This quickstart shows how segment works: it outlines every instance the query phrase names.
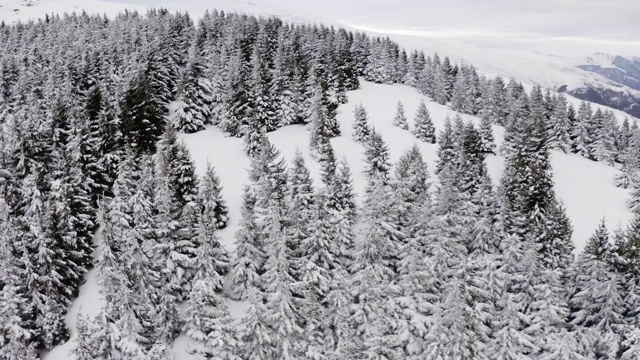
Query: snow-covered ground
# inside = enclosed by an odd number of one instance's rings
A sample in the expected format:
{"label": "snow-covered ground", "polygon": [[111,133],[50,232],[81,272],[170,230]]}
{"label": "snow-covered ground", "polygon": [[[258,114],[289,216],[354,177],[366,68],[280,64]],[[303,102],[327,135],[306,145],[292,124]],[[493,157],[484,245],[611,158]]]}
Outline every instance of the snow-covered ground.
{"label": "snow-covered ground", "polygon": [[[380,23],[378,27],[371,25],[372,21],[357,21],[343,17],[343,12],[325,12],[315,9],[306,2],[290,0],[176,0],[162,1],[140,0],[0,0],[0,21],[12,22],[39,18],[48,13],[79,12],[85,9],[89,12],[113,15],[126,8],[142,11],[151,6],[187,11],[196,19],[208,8],[243,12],[256,15],[279,16],[288,21],[303,22],[321,22],[326,24],[354,28],[386,34],[405,47],[423,49],[428,53],[437,52],[458,62],[462,61],[472,64],[485,74],[514,77],[530,85],[535,83],[554,88],[560,85],[579,86],[584,83],[605,81],[600,76],[575,68],[585,58],[573,56],[557,56],[522,46],[515,47],[490,45],[485,41],[437,36],[424,31],[405,31],[390,23]],[[351,140],[351,125],[354,105],[362,102],[369,115],[369,121],[384,137],[394,161],[414,143],[418,143],[425,159],[433,170],[436,158],[436,145],[419,143],[410,133],[391,126],[398,100],[402,101],[410,124],[420,101],[425,100],[437,130],[442,130],[444,117],[456,114],[446,107],[430,102],[411,88],[399,85],[380,85],[362,82],[362,89],[348,93],[349,102],[338,109],[338,118],[343,132],[342,136],[332,140],[338,159],[346,158],[352,168],[356,190],[361,195],[365,183],[363,147]],[[601,218],[605,216],[611,229],[624,224],[632,217],[625,204],[629,192],[615,187],[612,180],[617,172],[614,168],[573,155],[554,152],[552,158],[555,186],[558,196],[564,203],[574,227],[573,239],[580,250]],[[246,181],[249,161],[244,154],[242,140],[225,137],[217,128],[209,127],[206,131],[182,136],[192,154],[199,172],[204,172],[208,160],[217,170],[230,211],[230,224],[220,234],[223,244],[230,250],[234,249],[233,238],[239,220],[242,189]],[[319,165],[308,156],[308,132],[306,126],[288,126],[269,134],[269,138],[289,162],[297,149],[302,152],[313,175],[318,180]],[[87,276],[87,282],[81,289],[80,295],[71,307],[67,318],[74,337],[76,314],[81,313],[93,316],[99,312],[102,305],[94,269]],[[74,343],[70,342],[52,350],[44,359],[50,360],[74,359],[69,352]],[[491,156],[487,161],[494,184],[498,183],[503,167],[502,157]],[[177,360],[192,359],[187,353],[188,339],[181,337],[173,344]],[[231,302],[230,307],[234,316],[240,317],[246,307],[245,303]],[[494,132],[498,140],[502,139],[503,128],[495,127]],[[606,57],[598,57],[598,63],[606,62]],[[577,99],[569,98],[570,103],[578,104]],[[476,122],[478,118],[462,116]],[[620,119],[626,115],[616,111]],[[402,18],[395,17],[395,22],[401,22]],[[388,17],[400,16],[395,12]]]}
{"label": "snow-covered ground", "polygon": [[[453,117],[456,113],[444,106],[431,102],[412,88],[401,85],[382,85],[361,81],[361,89],[348,93],[349,102],[339,107],[337,116],[343,135],[332,140],[338,159],[346,158],[352,168],[356,192],[361,195],[366,181],[363,171],[365,165],[363,147],[351,140],[354,105],[362,103],[368,113],[370,122],[383,136],[389,148],[392,161],[396,161],[403,152],[417,142],[431,170],[435,168],[437,145],[418,142],[411,133],[392,126],[397,102],[402,101],[411,127],[414,115],[421,100],[425,100],[437,130],[442,130],[446,115]],[[610,229],[627,222],[632,216],[625,204],[629,192],[613,186],[613,178],[618,170],[600,163],[594,162],[576,155],[552,152],[552,164],[557,194],[566,206],[568,215],[574,227],[573,239],[578,249],[582,248],[602,217],[606,217]],[[230,222],[228,227],[220,232],[222,243],[230,250],[234,249],[234,234],[237,230],[240,213],[242,189],[246,183],[249,160],[243,153],[243,140],[224,136],[217,128],[209,127],[205,131],[181,136],[190,150],[200,174],[205,171],[207,162],[213,164],[220,178],[224,197],[228,204],[230,213]],[[308,155],[308,130],[306,126],[296,125],[282,128],[269,134],[269,138],[288,162],[292,160],[297,149],[303,153],[317,185],[319,185],[320,165]],[[75,317],[78,312],[90,315],[98,314],[101,303],[94,270],[88,274],[88,282],[82,287],[80,296],[71,307],[68,318],[73,334]],[[490,174],[495,184],[499,181],[503,167],[503,157],[489,156],[488,163]],[[177,360],[193,359],[187,353],[188,339],[183,336],[176,341],[173,348]],[[72,359],[69,353],[73,343],[68,343],[51,351],[45,359],[50,360]],[[230,302],[230,308],[234,316],[240,317],[248,304],[240,302]],[[503,137],[503,129],[495,126],[494,133],[499,143]],[[466,119],[478,122],[476,117],[462,115]]]}

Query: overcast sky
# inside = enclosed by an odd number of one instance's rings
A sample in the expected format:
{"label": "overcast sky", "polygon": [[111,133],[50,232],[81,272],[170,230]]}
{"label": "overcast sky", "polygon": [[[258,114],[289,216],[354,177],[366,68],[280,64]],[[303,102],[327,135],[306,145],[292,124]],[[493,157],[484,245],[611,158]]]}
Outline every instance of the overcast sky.
{"label": "overcast sky", "polygon": [[[559,50],[588,52],[606,51],[640,55],[640,0],[532,0],[528,1],[506,0],[335,0],[310,1],[281,0],[276,2],[298,7],[359,27],[393,32],[421,34],[427,36],[480,39],[497,45],[524,42],[535,47]],[[271,0],[253,0],[257,3]]]}

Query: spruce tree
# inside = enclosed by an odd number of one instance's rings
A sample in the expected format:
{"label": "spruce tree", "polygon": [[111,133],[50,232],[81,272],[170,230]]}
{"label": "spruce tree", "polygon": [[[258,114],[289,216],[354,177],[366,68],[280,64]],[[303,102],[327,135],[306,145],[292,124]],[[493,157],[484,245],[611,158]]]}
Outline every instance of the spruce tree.
{"label": "spruce tree", "polygon": [[401,290],[401,294],[396,300],[404,316],[401,321],[408,333],[403,342],[404,351],[408,358],[416,359],[421,357],[426,350],[427,342],[427,335],[433,323],[433,317],[436,313],[439,300],[439,291],[437,287],[438,281],[430,265],[429,260],[425,257],[427,249],[426,244],[429,234],[430,211],[426,203],[420,209],[420,215],[410,230],[411,235],[400,249],[398,276],[398,284]]}
{"label": "spruce tree", "polygon": [[200,184],[199,201],[202,207],[202,215],[206,222],[216,230],[223,229],[227,226],[228,218],[228,209],[225,201],[222,197],[222,189],[220,184],[220,180],[213,166],[209,163],[207,163],[207,168]]}
{"label": "spruce tree", "polygon": [[200,232],[204,232],[203,241],[208,242],[214,251],[213,260],[216,265],[217,272],[224,277],[229,271],[230,264],[229,254],[220,242],[216,235],[217,230],[225,228],[228,220],[228,211],[225,200],[221,197],[221,190],[220,181],[213,167],[208,162],[207,169],[202,179],[198,198],[198,202],[201,208],[200,223]]}
{"label": "spruce tree", "polygon": [[609,357],[616,354],[620,345],[620,340],[616,332],[617,328],[623,321],[622,315],[623,311],[622,304],[623,299],[619,285],[618,275],[613,272],[607,263],[607,258],[610,258],[610,246],[606,229],[602,223],[594,235],[590,238],[584,253],[578,258],[575,285],[575,289],[572,294],[569,302],[571,310],[571,324],[586,329],[589,342],[597,357]]}
{"label": "spruce tree", "polygon": [[250,72],[247,84],[247,104],[249,108],[249,127],[258,128],[262,128],[266,131],[272,131],[276,129],[278,120],[275,117],[274,94],[269,93],[269,86],[270,80],[267,65],[263,58],[263,51],[257,42],[253,45],[250,61]]}
{"label": "spruce tree", "polygon": [[482,118],[479,129],[479,134],[482,140],[482,151],[487,154],[495,154],[495,150],[496,146],[491,123],[487,118]]}
{"label": "spruce tree", "polygon": [[423,159],[418,147],[415,143],[411,148],[403,153],[396,165],[394,190],[399,198],[400,205],[399,214],[400,225],[408,235],[411,231],[410,227],[414,225],[422,211],[422,207],[427,205],[430,201],[429,190],[429,176],[427,166]]}
{"label": "spruce tree", "polygon": [[195,50],[190,56],[187,66],[180,85],[179,98],[180,100],[172,126],[178,131],[188,133],[192,133],[200,131],[204,129],[206,124],[211,123],[211,111],[210,107],[213,100],[213,92],[210,81],[204,75],[204,65],[200,55]]}
{"label": "spruce tree", "polygon": [[137,154],[153,154],[156,150],[156,143],[164,131],[165,126],[164,111],[163,105],[154,97],[154,90],[149,76],[143,73],[134,78],[127,91],[120,106],[121,131],[124,137],[131,145]]}
{"label": "spruce tree", "polygon": [[593,147],[593,154],[595,159],[606,163],[609,165],[614,165],[616,158],[616,147],[615,143],[617,128],[617,121],[614,114],[608,110],[601,116],[601,123],[595,131]]}
{"label": "spruce tree", "polygon": [[429,344],[426,351],[426,356],[430,358],[483,359],[487,358],[486,351],[489,329],[483,322],[480,312],[474,306],[473,294],[467,282],[465,264],[460,269],[455,271],[443,287],[443,299],[436,315],[436,321],[429,334]]}
{"label": "spruce tree", "polygon": [[384,183],[388,182],[390,174],[389,151],[381,135],[373,129],[368,141],[365,153],[367,165],[365,171],[369,179],[376,179]]}
{"label": "spruce tree", "polygon": [[566,153],[571,150],[572,142],[571,143],[572,126],[568,115],[566,98],[563,94],[559,94],[554,100],[553,107],[547,128],[547,130],[549,141],[549,148],[558,150]]}
{"label": "spruce tree", "polygon": [[265,309],[263,315],[266,322],[273,331],[273,336],[270,343],[275,354],[279,354],[279,358],[286,359],[292,359],[299,358],[304,352],[303,329],[299,327],[298,315],[300,316],[295,303],[296,299],[293,295],[295,281],[291,274],[290,253],[287,243],[287,234],[283,229],[277,214],[273,214],[267,224],[269,247],[267,251],[268,257],[264,266],[265,272],[260,278],[265,290]]}
{"label": "spruce tree", "polygon": [[96,350],[92,341],[92,337],[94,330],[91,325],[88,318],[85,315],[79,314],[76,318],[76,325],[77,337],[75,341],[75,347],[73,348],[73,352],[77,360],[89,360],[97,358]]}
{"label": "spruce tree", "polygon": [[293,256],[297,256],[301,255],[300,250],[301,244],[311,233],[310,225],[312,221],[315,204],[314,190],[310,173],[299,150],[295,155],[293,162],[293,166],[290,170],[288,176],[288,181],[287,200],[289,204],[288,209],[289,212],[288,217],[291,222],[290,227],[293,232],[291,239],[292,243],[288,244]]}
{"label": "spruce tree", "polygon": [[366,111],[362,104],[360,104],[355,107],[354,111],[354,115],[353,132],[352,136],[355,141],[362,144],[366,144],[369,140],[372,130],[368,123],[368,116]]}
{"label": "spruce tree", "polygon": [[506,103],[506,90],[504,80],[498,76],[489,83],[488,88],[483,93],[483,106],[480,112],[480,117],[492,124],[505,125],[507,104]]}
{"label": "spruce tree", "polygon": [[450,118],[448,116],[445,120],[444,129],[440,133],[438,139],[438,145],[439,145],[437,154],[438,156],[438,160],[436,168],[436,173],[438,173],[448,164],[452,162],[455,156],[453,133],[453,130]]}
{"label": "spruce tree", "polygon": [[593,134],[593,130],[591,125],[592,121],[592,111],[590,106],[587,102],[582,102],[578,111],[576,118],[576,123],[571,137],[573,141],[573,152],[590,159],[593,155],[591,150],[592,144],[594,140],[592,136]]}
{"label": "spruce tree", "polygon": [[436,140],[435,132],[435,128],[432,121],[428,110],[424,102],[425,101],[421,101],[415,116],[414,121],[414,127],[413,134],[420,140],[428,143],[435,144]]}
{"label": "spruce tree", "polygon": [[399,127],[399,128],[404,130],[408,130],[409,128],[406,116],[405,115],[403,103],[399,101],[397,105],[396,112],[396,114],[393,121],[393,125]]}
{"label": "spruce tree", "polygon": [[261,293],[259,293],[254,290],[249,290],[249,295],[246,296],[250,299],[250,305],[245,315],[242,319],[239,331],[241,342],[241,355],[243,359],[258,360],[276,358],[280,354],[274,351],[272,344],[274,340],[271,335],[272,331],[268,324],[265,316],[266,310]]}
{"label": "spruce tree", "polygon": [[527,233],[538,245],[539,255],[546,265],[555,268],[567,268],[570,262],[570,256],[573,246],[571,239],[571,226],[565,214],[562,204],[556,200],[554,191],[546,139],[546,131],[542,126],[542,122],[538,120],[532,124],[524,125],[515,133],[513,153],[508,156],[504,175],[501,181],[502,206],[505,218],[505,228],[508,233],[523,236]]}
{"label": "spruce tree", "polygon": [[261,275],[264,271],[264,265],[266,258],[256,219],[256,214],[254,208],[256,204],[256,198],[249,187],[245,187],[243,193],[243,203],[241,211],[241,219],[238,230],[235,235],[236,241],[236,255],[231,263],[230,286],[231,297],[238,300],[247,298],[251,289],[257,286]]}
{"label": "spruce tree", "polygon": [[223,298],[215,292],[210,283],[204,280],[197,280],[194,285],[190,296],[188,314],[186,321],[186,334],[192,339],[194,343],[193,347],[189,350],[191,354],[196,354],[207,359],[215,359],[234,360],[241,359],[239,352],[239,346],[235,331],[236,331],[234,322],[230,315],[225,302]]}

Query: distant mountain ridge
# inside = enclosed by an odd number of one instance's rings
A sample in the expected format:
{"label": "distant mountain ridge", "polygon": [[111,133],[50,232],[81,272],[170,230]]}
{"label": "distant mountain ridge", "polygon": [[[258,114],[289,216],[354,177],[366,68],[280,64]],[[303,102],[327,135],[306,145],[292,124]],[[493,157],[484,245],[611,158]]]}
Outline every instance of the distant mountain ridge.
{"label": "distant mountain ridge", "polygon": [[590,101],[621,110],[636,117],[640,117],[640,58],[636,57],[625,57],[617,55],[612,55],[600,53],[596,53],[586,59],[586,64],[576,65],[580,69],[597,74],[607,79],[610,86],[605,88],[594,84],[588,84],[584,86],[569,90],[568,93],[580,99]]}

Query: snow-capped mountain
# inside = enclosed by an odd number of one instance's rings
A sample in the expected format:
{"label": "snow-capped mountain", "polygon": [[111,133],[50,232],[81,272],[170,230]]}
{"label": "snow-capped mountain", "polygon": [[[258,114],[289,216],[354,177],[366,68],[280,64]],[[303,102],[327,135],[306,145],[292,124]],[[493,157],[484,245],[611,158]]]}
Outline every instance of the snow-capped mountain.
{"label": "snow-capped mountain", "polygon": [[600,82],[593,83],[568,91],[572,95],[580,99],[589,101],[604,105],[621,110],[636,117],[640,117],[640,58],[636,57],[626,57],[601,53],[597,53],[587,57],[585,63],[577,66],[578,68],[591,73],[597,74],[606,79],[610,83],[605,86]]}

